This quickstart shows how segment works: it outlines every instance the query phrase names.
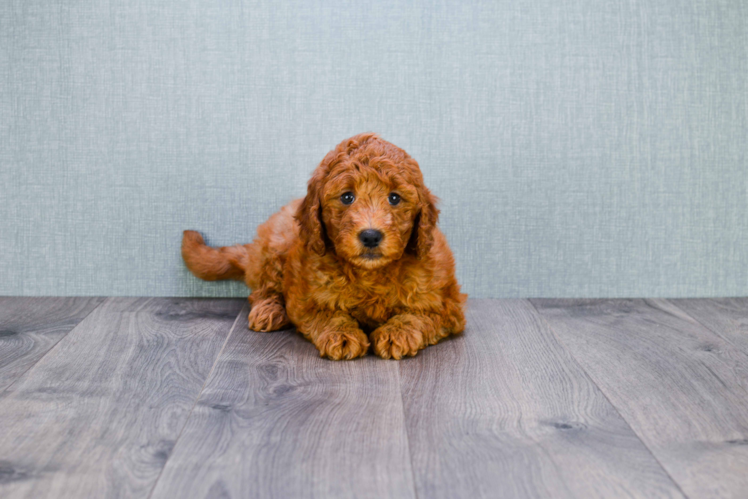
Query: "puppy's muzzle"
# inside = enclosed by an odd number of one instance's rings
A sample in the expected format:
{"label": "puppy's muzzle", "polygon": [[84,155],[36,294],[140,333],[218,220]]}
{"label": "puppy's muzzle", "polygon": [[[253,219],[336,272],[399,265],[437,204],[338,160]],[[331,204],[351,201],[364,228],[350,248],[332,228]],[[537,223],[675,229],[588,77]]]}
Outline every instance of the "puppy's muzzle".
{"label": "puppy's muzzle", "polygon": [[378,247],[383,238],[383,235],[381,231],[373,229],[367,229],[359,232],[359,239],[366,248],[372,249]]}

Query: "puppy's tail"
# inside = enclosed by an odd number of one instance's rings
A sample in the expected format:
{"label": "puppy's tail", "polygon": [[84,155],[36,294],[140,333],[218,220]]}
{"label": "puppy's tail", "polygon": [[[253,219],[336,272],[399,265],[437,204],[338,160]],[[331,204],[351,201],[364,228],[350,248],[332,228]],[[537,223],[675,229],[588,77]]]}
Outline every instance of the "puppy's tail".
{"label": "puppy's tail", "polygon": [[203,238],[197,231],[187,230],[183,233],[181,253],[186,266],[196,277],[208,281],[225,280],[229,279],[240,280],[244,279],[249,257],[247,249],[240,245],[217,248],[206,246]]}

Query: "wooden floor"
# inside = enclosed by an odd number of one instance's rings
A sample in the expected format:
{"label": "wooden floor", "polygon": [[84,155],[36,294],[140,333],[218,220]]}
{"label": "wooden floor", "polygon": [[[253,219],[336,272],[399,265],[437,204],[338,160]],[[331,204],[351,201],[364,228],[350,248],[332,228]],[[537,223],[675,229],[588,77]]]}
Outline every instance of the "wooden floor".
{"label": "wooden floor", "polygon": [[236,299],[105,298],[0,298],[0,497],[748,497],[748,299],[652,300],[470,300],[465,333],[402,361],[385,361],[372,356],[347,363],[320,359],[314,347],[292,330],[260,334],[247,330],[247,301]]}

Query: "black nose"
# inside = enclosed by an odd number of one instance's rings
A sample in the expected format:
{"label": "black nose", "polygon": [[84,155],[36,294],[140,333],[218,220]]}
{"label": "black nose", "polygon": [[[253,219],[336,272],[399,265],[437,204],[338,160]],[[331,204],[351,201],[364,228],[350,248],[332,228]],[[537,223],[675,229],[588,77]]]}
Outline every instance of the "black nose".
{"label": "black nose", "polygon": [[374,229],[367,229],[359,233],[359,238],[365,247],[370,248],[376,248],[379,244],[383,238],[383,234],[379,231]]}

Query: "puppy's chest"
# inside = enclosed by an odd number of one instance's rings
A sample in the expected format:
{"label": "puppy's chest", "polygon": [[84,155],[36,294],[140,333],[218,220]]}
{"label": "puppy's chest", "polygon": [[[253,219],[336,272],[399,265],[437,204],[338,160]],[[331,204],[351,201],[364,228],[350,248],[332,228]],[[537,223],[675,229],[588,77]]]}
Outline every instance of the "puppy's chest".
{"label": "puppy's chest", "polygon": [[375,328],[385,323],[394,316],[410,311],[414,304],[422,305],[434,294],[430,292],[430,274],[420,267],[411,265],[399,272],[375,273],[368,275],[347,275],[332,265],[318,271],[316,282],[320,285],[315,287],[314,301],[325,308],[342,310],[351,315],[364,328]]}
{"label": "puppy's chest", "polygon": [[393,316],[402,312],[404,305],[399,298],[398,290],[394,286],[384,287],[362,283],[348,286],[340,290],[340,308],[346,311],[361,324],[374,328],[384,323]]}

